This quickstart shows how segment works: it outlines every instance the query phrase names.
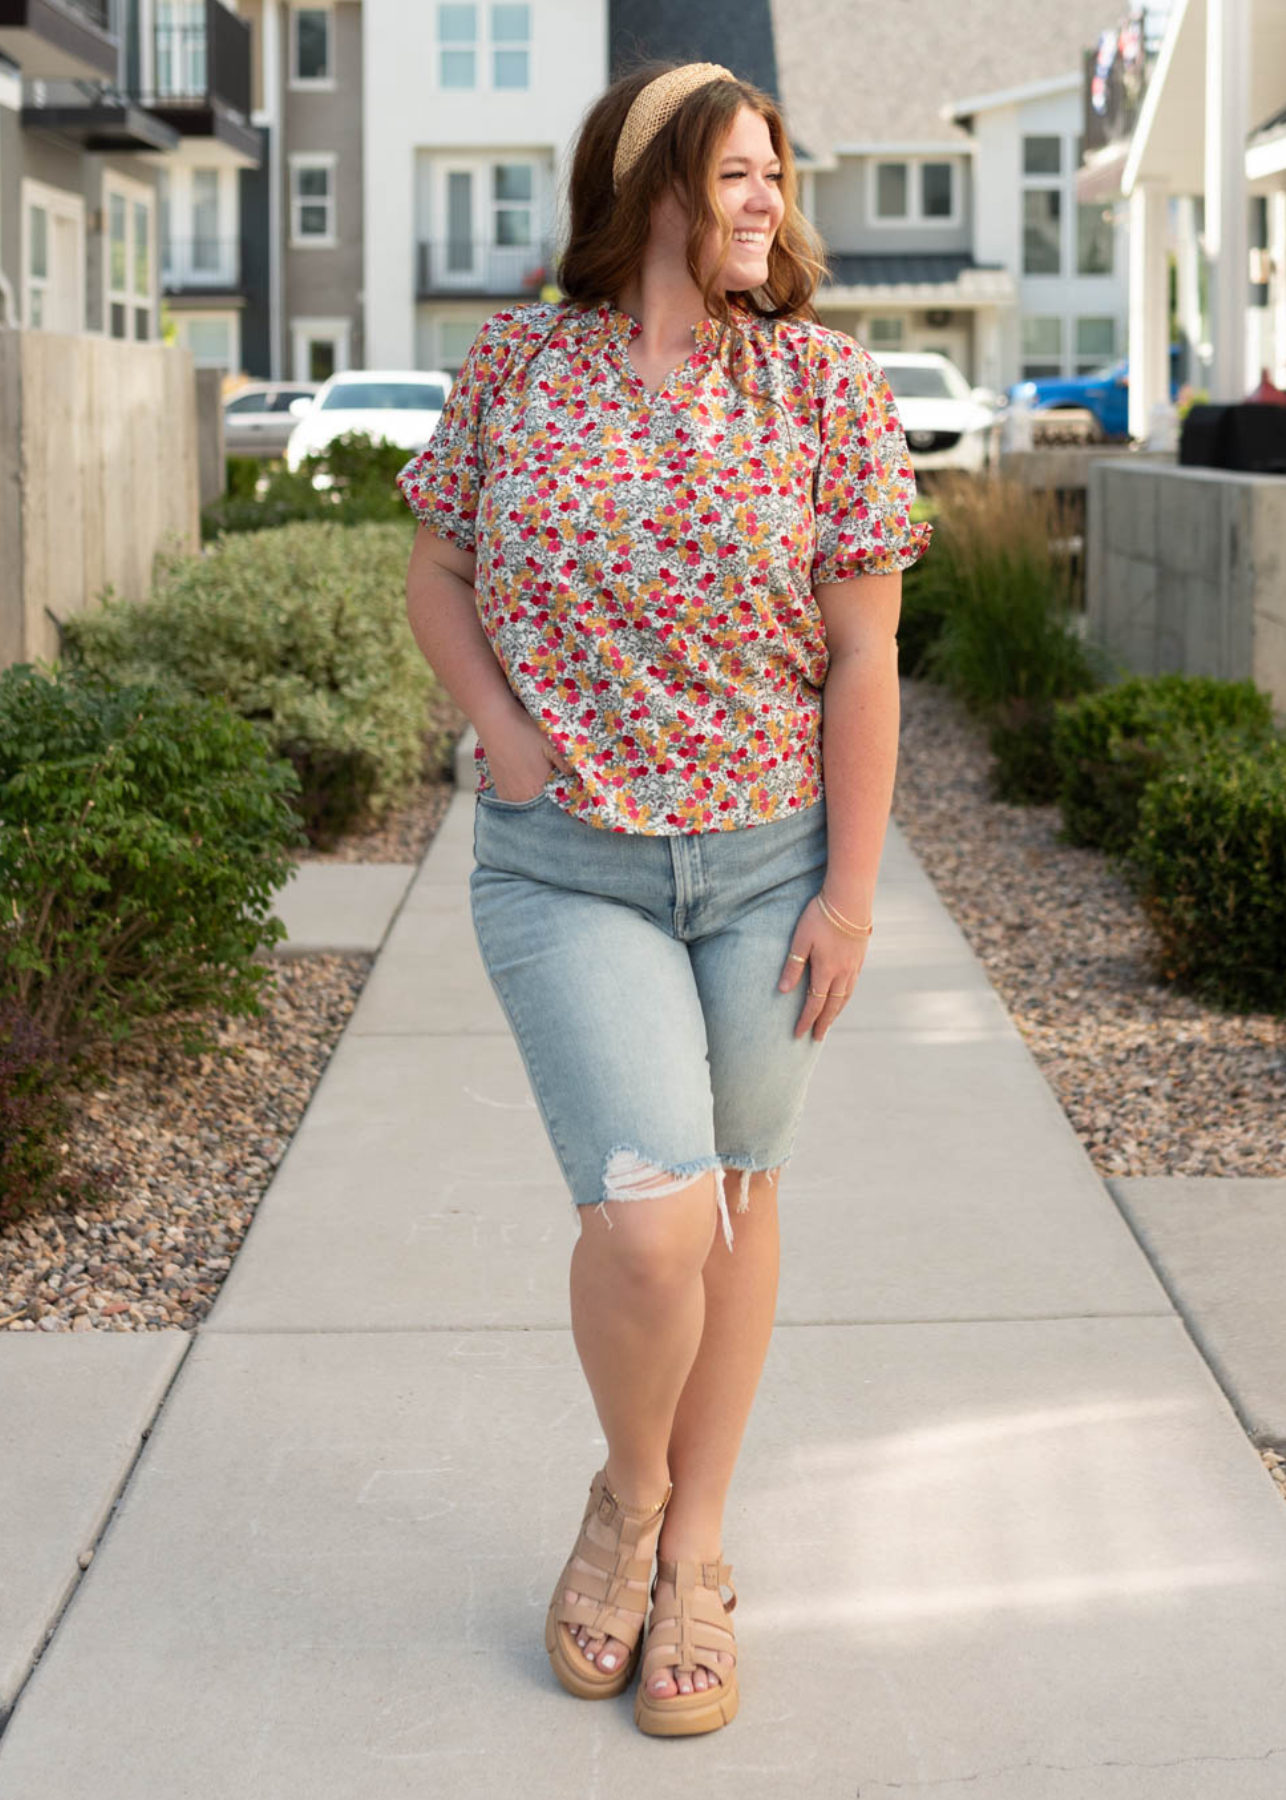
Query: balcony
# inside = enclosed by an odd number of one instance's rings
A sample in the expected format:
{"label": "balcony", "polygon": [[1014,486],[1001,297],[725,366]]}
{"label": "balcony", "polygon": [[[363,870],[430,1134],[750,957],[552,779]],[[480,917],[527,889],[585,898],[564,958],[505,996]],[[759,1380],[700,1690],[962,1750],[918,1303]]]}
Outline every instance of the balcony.
{"label": "balcony", "polygon": [[55,80],[108,79],[116,74],[119,50],[118,40],[110,28],[108,0],[0,0],[0,51],[16,62],[26,78]]}
{"label": "balcony", "polygon": [[1119,190],[1119,180],[1164,34],[1170,0],[1144,0],[1113,32],[1104,34],[1103,42],[1083,54],[1082,165],[1077,174],[1077,199],[1086,203],[1112,198]]}
{"label": "balcony", "polygon": [[250,26],[215,0],[205,0],[202,18],[196,23],[156,23],[152,36],[151,88],[137,96],[141,104],[183,136],[204,138],[203,153],[243,168],[260,166],[260,135],[249,124],[251,105]]}
{"label": "balcony", "polygon": [[241,247],[239,238],[198,236],[166,239],[161,245],[161,286],[164,293],[184,297],[233,294],[241,292]]}
{"label": "balcony", "polygon": [[553,279],[553,244],[546,240],[520,245],[500,245],[489,241],[452,238],[418,242],[416,292],[418,299],[449,297],[487,298],[492,297],[513,297],[538,298],[541,287]]}

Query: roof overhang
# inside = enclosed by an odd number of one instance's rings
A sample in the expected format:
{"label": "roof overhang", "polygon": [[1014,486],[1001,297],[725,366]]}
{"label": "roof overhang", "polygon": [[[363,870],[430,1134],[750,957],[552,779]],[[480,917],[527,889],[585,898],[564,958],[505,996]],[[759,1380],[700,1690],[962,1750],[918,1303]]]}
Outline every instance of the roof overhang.
{"label": "roof overhang", "polygon": [[1075,72],[1064,76],[1053,77],[980,95],[953,101],[940,109],[939,116],[949,121],[972,116],[978,113],[1024,103],[1081,89],[1083,76]]}
{"label": "roof overhang", "polygon": [[[1155,181],[1180,194],[1201,194],[1205,185],[1206,59],[1207,0],[1174,0],[1159,54],[1149,81],[1122,175],[1122,192],[1128,195],[1140,181]],[[1286,59],[1286,6],[1279,0],[1248,0],[1250,38],[1255,50],[1250,62],[1247,109],[1250,120],[1264,120],[1280,108]]]}
{"label": "roof overhang", "polygon": [[894,303],[911,307],[969,309],[981,306],[1011,306],[1017,304],[1018,292],[1013,275],[1006,268],[965,269],[954,280],[939,282],[882,282],[828,283],[818,290],[814,303],[828,308],[846,306],[858,307],[885,306]]}

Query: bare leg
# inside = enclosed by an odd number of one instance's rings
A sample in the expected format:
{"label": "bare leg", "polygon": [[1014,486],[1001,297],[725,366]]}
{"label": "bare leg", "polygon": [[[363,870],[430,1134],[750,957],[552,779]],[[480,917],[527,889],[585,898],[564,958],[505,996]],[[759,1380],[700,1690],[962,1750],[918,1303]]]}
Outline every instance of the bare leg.
{"label": "bare leg", "polygon": [[[723,1508],[771,1337],[778,1289],[779,1244],[776,1182],[764,1174],[751,1176],[749,1211],[735,1213],[739,1174],[727,1178],[726,1195],[736,1239],[732,1253],[718,1234],[704,1266],[705,1322],[698,1353],[676,1409],[669,1445],[669,1466],[675,1489],[660,1534],[659,1553],[668,1559],[718,1560],[721,1555]],[[692,1677],[664,1670],[652,1678],[649,1692],[662,1697],[717,1685],[717,1673],[700,1666]],[[675,1601],[672,1583],[657,1583],[657,1606]]]}
{"label": "bare leg", "polygon": [[[771,1336],[777,1294],[779,1251],[776,1182],[763,1173],[751,1176],[749,1211],[735,1213],[740,1174],[726,1178],[725,1195],[734,1224],[735,1246],[731,1253],[712,1222],[701,1276],[702,1320],[698,1343],[672,1414],[667,1453],[651,1478],[631,1492],[615,1489],[627,1503],[643,1504],[661,1497],[670,1478],[675,1488],[661,1531],[661,1551],[668,1558],[715,1559],[722,1550],[722,1511]],[[607,1390],[602,1401],[588,1365],[586,1370],[609,1444],[609,1481],[617,1442],[603,1414],[619,1404],[624,1419],[636,1406],[644,1361],[623,1365],[619,1350],[599,1378]],[[593,1660],[627,1654],[617,1640],[602,1641],[581,1628],[572,1634]],[[573,1257],[573,1322],[576,1333],[576,1277],[595,1279],[593,1268]],[[714,1685],[718,1676],[699,1667],[694,1680],[683,1677],[683,1691]],[[681,1691],[673,1675],[654,1677],[652,1692],[663,1696]],[[657,1602],[674,1599],[669,1584],[658,1584]],[[641,1355],[655,1361],[657,1342],[644,1343]],[[619,1219],[623,1205],[616,1205],[612,1216]],[[619,1439],[625,1450],[629,1433]]]}
{"label": "bare leg", "polygon": [[[573,1250],[570,1279],[573,1335],[608,1445],[607,1480],[623,1504],[635,1508],[659,1503],[670,1481],[667,1451],[675,1409],[702,1339],[705,1310],[703,1273],[717,1224],[715,1170],[677,1192],[580,1208],[581,1234]],[[591,1661],[606,1669],[620,1666],[629,1649],[617,1640],[591,1638],[585,1629],[566,1628]],[[646,1612],[647,1586],[633,1582],[640,1617]]]}

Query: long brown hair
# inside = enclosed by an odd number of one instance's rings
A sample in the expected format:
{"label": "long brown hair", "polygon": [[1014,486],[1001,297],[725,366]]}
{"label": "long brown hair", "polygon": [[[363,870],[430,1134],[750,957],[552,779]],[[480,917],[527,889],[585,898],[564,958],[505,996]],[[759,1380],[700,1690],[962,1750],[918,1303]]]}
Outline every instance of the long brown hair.
{"label": "long brown hair", "polygon": [[[740,393],[735,371],[745,354],[745,341],[737,325],[737,313],[818,321],[811,301],[826,270],[824,244],[798,209],[796,168],[785,124],[771,96],[751,83],[717,78],[687,97],[645,148],[615,194],[612,185],[613,160],[620,132],[635,96],[653,79],[682,64],[657,59],[641,65],[615,81],[585,114],[573,151],[568,192],[569,233],[557,270],[560,287],[570,302],[585,306],[615,300],[639,270],[650,232],[652,205],[673,185],[687,196],[689,223],[685,248],[688,272],[700,288],[707,315],[721,323],[717,355],[729,345],[729,372]],[[780,161],[783,216],[768,253],[768,277],[759,287],[740,293],[732,304],[726,291],[710,286],[731,244],[732,226],[719,197],[715,157],[741,108],[756,111],[767,124],[774,154]],[[702,278],[699,257],[710,231],[718,232],[719,246],[710,276]]]}

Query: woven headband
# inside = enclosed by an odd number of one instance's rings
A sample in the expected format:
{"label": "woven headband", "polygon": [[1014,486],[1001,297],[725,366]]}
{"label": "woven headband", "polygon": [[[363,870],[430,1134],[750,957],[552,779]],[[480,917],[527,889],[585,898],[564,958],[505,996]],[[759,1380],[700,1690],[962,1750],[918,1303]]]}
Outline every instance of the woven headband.
{"label": "woven headband", "polygon": [[717,79],[735,81],[739,79],[723,66],[710,63],[689,63],[663,74],[643,87],[632,102],[618,138],[613,164],[613,188],[618,191],[624,179],[655,135],[675,114],[683,102],[691,93]]}

